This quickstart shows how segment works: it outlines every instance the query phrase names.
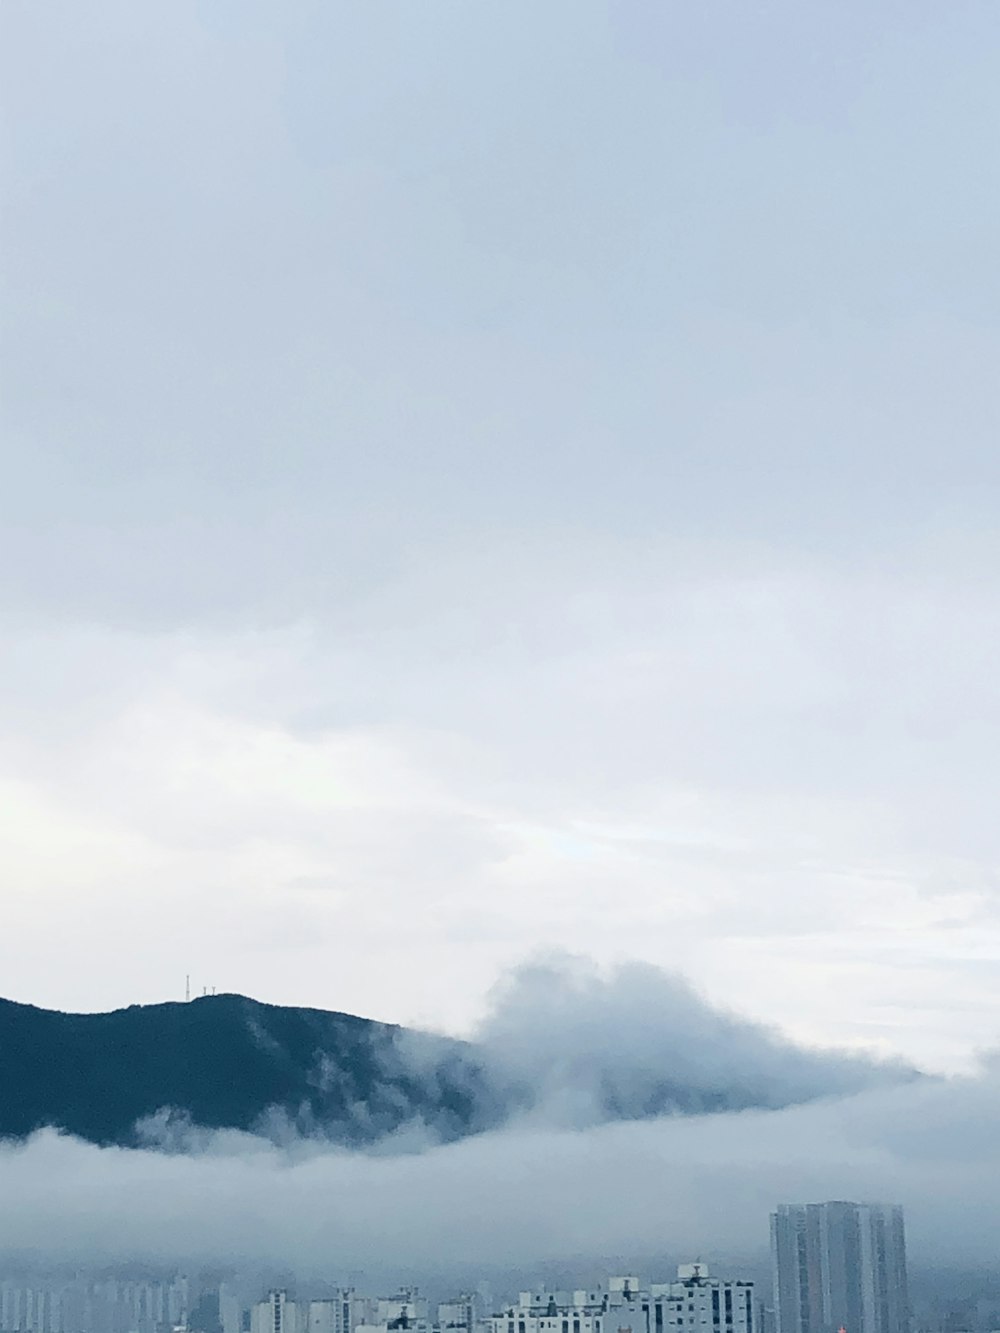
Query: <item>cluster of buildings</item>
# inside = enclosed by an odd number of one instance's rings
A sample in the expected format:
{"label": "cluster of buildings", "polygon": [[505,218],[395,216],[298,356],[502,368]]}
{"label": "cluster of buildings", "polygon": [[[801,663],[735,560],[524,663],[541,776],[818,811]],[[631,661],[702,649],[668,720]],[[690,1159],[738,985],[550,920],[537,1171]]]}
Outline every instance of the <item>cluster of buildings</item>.
{"label": "cluster of buildings", "polygon": [[[437,1305],[433,1312],[416,1290],[406,1290],[391,1298],[369,1300],[347,1290],[326,1299],[296,1302],[283,1290],[275,1290],[250,1310],[247,1333],[410,1333],[758,1333],[759,1316],[756,1309],[753,1282],[712,1277],[704,1264],[681,1265],[676,1280],[643,1286],[637,1276],[614,1276],[597,1289],[522,1291],[515,1302],[495,1313],[481,1314],[479,1297],[470,1293]],[[241,1333],[237,1330],[223,1329],[223,1333]]]}
{"label": "cluster of buildings", "polygon": [[595,1291],[551,1292],[521,1292],[517,1304],[485,1320],[485,1333],[689,1333],[755,1333],[759,1322],[755,1309],[754,1283],[748,1281],[723,1279],[710,1275],[707,1266],[699,1263],[680,1266],[676,1280],[642,1286],[637,1276],[610,1277],[607,1286]]}
{"label": "cluster of buildings", "polygon": [[178,1276],[162,1279],[81,1276],[76,1274],[57,1274],[44,1277],[28,1276],[0,1280],[0,1330],[4,1333],[158,1333],[186,1325],[192,1305],[191,1286],[187,1277]]}
{"label": "cluster of buildings", "polygon": [[351,1289],[344,1289],[321,1299],[295,1301],[283,1290],[274,1290],[262,1301],[250,1308],[241,1327],[229,1328],[221,1318],[222,1333],[403,1333],[482,1333],[477,1297],[469,1295],[438,1305],[432,1315],[428,1300],[415,1289],[406,1289],[391,1297],[369,1298]]}
{"label": "cluster of buildings", "polygon": [[[837,1201],[817,1204],[780,1206],[771,1217],[773,1304],[761,1304],[753,1282],[712,1276],[703,1263],[681,1265],[674,1280],[643,1285],[636,1275],[615,1276],[597,1290],[521,1291],[516,1303],[491,1314],[479,1315],[476,1298],[468,1295],[438,1307],[436,1320],[431,1319],[426,1302],[414,1290],[373,1302],[346,1291],[333,1299],[297,1304],[278,1290],[252,1309],[247,1333],[477,1333],[909,1333],[910,1323],[903,1216],[900,1207]],[[224,1327],[221,1333],[245,1333],[242,1329]]]}
{"label": "cluster of buildings", "polygon": [[682,1265],[672,1279],[645,1284],[635,1275],[618,1275],[593,1289],[521,1291],[516,1302],[484,1310],[479,1294],[464,1294],[433,1306],[414,1288],[386,1297],[368,1297],[351,1288],[329,1289],[319,1298],[296,1297],[283,1289],[272,1289],[264,1298],[248,1304],[238,1288],[224,1282],[207,1289],[184,1278],[86,1280],[75,1275],[61,1282],[0,1281],[0,1333],[911,1333],[902,1211],[898,1207],[842,1202],[780,1206],[771,1217],[773,1299],[764,1302],[752,1281],[714,1275],[702,1262]]}

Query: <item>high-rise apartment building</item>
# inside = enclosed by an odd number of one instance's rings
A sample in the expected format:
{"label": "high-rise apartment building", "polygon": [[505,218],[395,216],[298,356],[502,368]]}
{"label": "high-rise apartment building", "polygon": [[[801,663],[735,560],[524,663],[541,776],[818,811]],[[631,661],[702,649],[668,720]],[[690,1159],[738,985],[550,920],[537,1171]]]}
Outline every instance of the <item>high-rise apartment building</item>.
{"label": "high-rise apartment building", "polygon": [[909,1333],[909,1323],[903,1214],[899,1207],[837,1201],[817,1204],[780,1206],[770,1219],[777,1333]]}

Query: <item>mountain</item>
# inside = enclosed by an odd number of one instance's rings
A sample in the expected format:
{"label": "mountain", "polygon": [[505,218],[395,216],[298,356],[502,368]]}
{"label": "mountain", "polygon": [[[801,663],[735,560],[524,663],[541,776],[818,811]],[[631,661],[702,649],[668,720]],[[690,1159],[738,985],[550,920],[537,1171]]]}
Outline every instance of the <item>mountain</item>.
{"label": "mountain", "polygon": [[0,1137],[19,1138],[50,1125],[97,1144],[188,1150],[213,1129],[251,1132],[279,1142],[306,1135],[353,1147],[375,1144],[397,1134],[397,1147],[446,1142],[498,1126],[520,1113],[540,1123],[575,1126],[672,1114],[697,1115],[786,1106],[918,1077],[916,1070],[859,1056],[801,1048],[764,1028],[716,1011],[675,982],[633,969],[621,984],[626,994],[561,991],[544,971],[535,970],[473,1044],[340,1013],[269,1005],[232,993],[96,1014],[67,1014],[0,999]]}
{"label": "mountain", "polygon": [[321,1127],[330,1137],[348,1144],[372,1143],[419,1117],[432,1124],[438,1137],[451,1138],[487,1127],[495,1117],[495,1100],[470,1048],[461,1043],[341,1013],[264,1004],[242,996],[226,994],[96,1014],[70,1014],[0,999],[0,1136],[20,1138],[43,1126],[54,1126],[98,1144],[134,1145],[145,1141],[141,1122],[168,1107],[199,1127],[273,1131],[276,1116],[302,1133]]}

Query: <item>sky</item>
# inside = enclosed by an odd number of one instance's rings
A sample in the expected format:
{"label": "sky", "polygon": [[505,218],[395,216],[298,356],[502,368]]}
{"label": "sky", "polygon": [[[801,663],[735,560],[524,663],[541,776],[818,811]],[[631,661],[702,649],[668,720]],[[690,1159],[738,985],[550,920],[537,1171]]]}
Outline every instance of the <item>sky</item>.
{"label": "sky", "polygon": [[997,497],[1000,426],[996,8],[985,0],[795,3],[383,0],[379,3],[9,0],[3,6],[3,479],[0,498],[0,994],[46,1006],[88,1011],[178,998],[206,987],[465,1033],[484,1016],[494,987],[523,961],[560,949],[609,970],[632,959],[680,974],[711,1002],[810,1045],[851,1047],[963,1074],[1000,1038],[1000,826],[994,816],[1000,715]]}

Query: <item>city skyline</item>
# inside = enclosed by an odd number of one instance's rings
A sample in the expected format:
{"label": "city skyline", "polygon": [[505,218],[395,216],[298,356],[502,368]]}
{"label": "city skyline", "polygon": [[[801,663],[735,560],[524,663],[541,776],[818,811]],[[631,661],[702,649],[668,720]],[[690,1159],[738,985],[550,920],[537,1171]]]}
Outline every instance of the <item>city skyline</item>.
{"label": "city skyline", "polygon": [[[570,1284],[507,1273],[508,1296],[494,1292],[491,1281],[468,1281],[463,1288],[439,1277],[430,1291],[410,1278],[399,1286],[315,1275],[279,1281],[251,1271],[143,1273],[85,1271],[15,1278],[0,1265],[0,1320],[7,1333],[164,1333],[165,1322],[180,1333],[458,1333],[658,1333],[781,1333],[782,1328],[828,1328],[853,1302],[850,1294],[836,1290],[858,1260],[857,1287],[864,1287],[864,1228],[883,1223],[900,1232],[893,1243],[902,1246],[902,1215],[896,1206],[833,1202],[778,1206],[771,1216],[778,1282],[758,1281],[754,1266],[712,1262],[654,1263],[646,1270],[603,1274],[599,1280],[567,1269],[560,1276]],[[904,1328],[910,1333],[945,1333],[955,1315],[947,1277],[938,1269],[930,1289],[894,1317],[875,1318],[874,1326]],[[798,1230],[802,1245],[803,1311],[811,1321],[789,1320],[781,1302],[782,1225]],[[990,1330],[989,1296],[965,1329]],[[862,1309],[863,1297],[844,1329],[873,1327]],[[813,1271],[819,1278],[814,1297],[804,1290]],[[1000,1311],[1000,1285],[995,1285],[995,1310]]]}

